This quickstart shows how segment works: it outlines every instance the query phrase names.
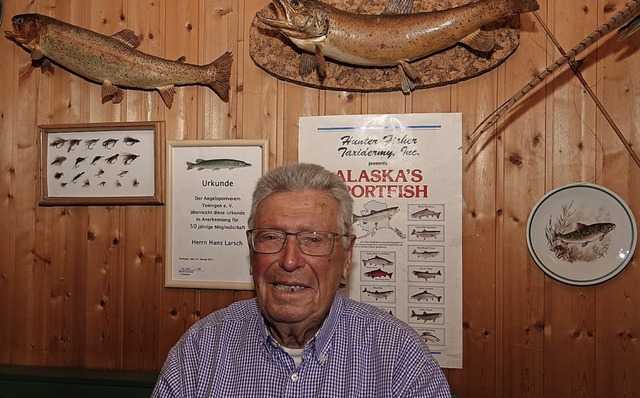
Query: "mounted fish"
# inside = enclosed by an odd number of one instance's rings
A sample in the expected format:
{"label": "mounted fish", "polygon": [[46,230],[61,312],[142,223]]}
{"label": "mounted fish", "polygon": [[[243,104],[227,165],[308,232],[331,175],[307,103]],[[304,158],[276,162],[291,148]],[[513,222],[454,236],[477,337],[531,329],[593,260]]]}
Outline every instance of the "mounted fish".
{"label": "mounted fish", "polygon": [[40,14],[21,14],[12,17],[13,31],[5,31],[5,35],[29,51],[33,61],[42,61],[41,68],[43,73],[51,67],[51,61],[87,79],[102,84],[102,102],[120,103],[124,96],[123,88],[150,90],[157,90],[167,107],[171,109],[174,93],[174,86],[199,84],[208,86],[226,103],[229,99],[229,84],[232,61],[231,53],[227,52],[211,63],[203,66],[185,63],[183,57],[177,61],[171,61],[144,53],[135,49],[141,44],[141,37],[135,35],[133,31],[126,29],[111,36],[104,35]]}
{"label": "mounted fish", "polygon": [[[406,95],[415,89],[446,84],[474,77],[495,67],[515,51],[518,44],[518,15],[539,9],[537,0],[480,0],[475,2],[458,4],[449,8],[436,10],[424,0],[389,0],[384,9],[374,13],[375,2],[364,1],[352,11],[343,9],[315,0],[273,0],[272,4],[257,13],[252,25],[250,51],[254,62],[269,72],[283,79],[320,88],[361,91],[387,91],[401,89]],[[291,67],[295,58],[300,59],[299,68]],[[363,8],[368,8],[367,13],[360,13]],[[310,73],[314,68],[317,72],[316,76]],[[284,47],[294,48],[289,52]]]}

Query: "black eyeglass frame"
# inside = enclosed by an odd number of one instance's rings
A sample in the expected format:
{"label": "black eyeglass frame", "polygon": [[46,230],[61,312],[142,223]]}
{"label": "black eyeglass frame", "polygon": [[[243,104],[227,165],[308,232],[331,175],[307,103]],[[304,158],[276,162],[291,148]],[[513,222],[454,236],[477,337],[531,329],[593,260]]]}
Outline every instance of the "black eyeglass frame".
{"label": "black eyeglass frame", "polygon": [[[246,231],[249,245],[252,250],[260,254],[276,254],[282,251],[286,244],[287,238],[289,235],[295,236],[295,240],[298,247],[305,255],[320,257],[329,255],[332,253],[335,246],[335,238],[340,237],[348,237],[350,234],[341,234],[329,231],[318,231],[310,230],[295,232],[290,232],[274,228],[254,228]],[[305,251],[300,244],[299,235],[302,234],[317,233],[324,233],[333,235],[331,242],[330,250],[325,254],[310,254]],[[285,234],[284,238],[282,241],[282,245],[280,249],[274,252],[256,251],[253,240],[255,231],[272,231]]]}

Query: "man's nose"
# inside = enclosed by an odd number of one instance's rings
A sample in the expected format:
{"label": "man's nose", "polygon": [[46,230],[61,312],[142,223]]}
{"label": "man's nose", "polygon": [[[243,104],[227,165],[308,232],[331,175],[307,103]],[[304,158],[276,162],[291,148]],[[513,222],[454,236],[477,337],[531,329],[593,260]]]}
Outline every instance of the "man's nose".
{"label": "man's nose", "polygon": [[287,270],[291,271],[301,266],[302,262],[301,261],[302,252],[299,247],[297,241],[297,237],[294,235],[288,235],[285,240],[285,243],[283,249],[282,267]]}

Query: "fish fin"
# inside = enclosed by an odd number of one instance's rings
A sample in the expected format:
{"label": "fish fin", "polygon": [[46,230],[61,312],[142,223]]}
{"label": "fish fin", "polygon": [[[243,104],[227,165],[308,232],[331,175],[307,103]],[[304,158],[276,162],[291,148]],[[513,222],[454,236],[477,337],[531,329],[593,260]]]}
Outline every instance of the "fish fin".
{"label": "fish fin", "polygon": [[299,68],[298,72],[300,76],[304,77],[310,74],[316,67],[316,62],[315,55],[308,53],[303,53],[300,59]]}
{"label": "fish fin", "polygon": [[111,101],[114,104],[118,104],[122,102],[124,98],[124,92],[122,89],[118,88],[117,89],[116,93],[112,96]]}
{"label": "fish fin", "polygon": [[459,41],[474,50],[486,53],[492,51],[495,46],[495,42],[490,34],[486,31],[478,30],[464,38]]}
{"label": "fish fin", "polygon": [[589,226],[580,222],[577,222],[576,225],[576,230],[579,229]]}
{"label": "fish fin", "polygon": [[540,7],[537,0],[516,0],[513,4],[514,8],[513,9],[513,13],[516,14],[526,13],[535,11],[539,10]]}
{"label": "fish fin", "polygon": [[171,109],[174,95],[175,91],[174,85],[168,85],[170,86],[158,87],[157,89],[162,99],[167,107],[167,108]]}
{"label": "fish fin", "polygon": [[44,54],[42,53],[40,49],[36,48],[32,50],[31,50],[30,54],[32,62],[33,61],[37,61],[43,58],[44,58]]}
{"label": "fish fin", "polygon": [[415,89],[415,81],[419,81],[419,76],[413,67],[406,62],[402,60],[397,67],[400,80],[401,86],[403,93],[409,95],[411,91]]}
{"label": "fish fin", "polygon": [[208,84],[208,85],[220,98],[223,102],[228,102],[229,98],[231,70],[233,60],[231,52],[227,51],[207,66],[210,71],[213,78]]}
{"label": "fish fin", "polygon": [[103,104],[110,101],[114,104],[120,103],[124,98],[124,94],[123,90],[115,86],[109,81],[105,80],[102,85],[101,95]]}
{"label": "fish fin", "polygon": [[317,72],[321,79],[325,77],[326,77],[327,64],[322,49],[319,45],[316,45],[315,50],[315,59]]}
{"label": "fish fin", "polygon": [[186,56],[182,55],[184,56],[179,57],[175,62],[182,63],[186,62]]}
{"label": "fish fin", "polygon": [[40,65],[41,74],[48,73],[54,74],[54,70],[52,62],[48,59],[44,58],[46,59],[43,59]]}
{"label": "fish fin", "polygon": [[129,29],[125,29],[112,35],[111,37],[132,48],[137,48],[141,44],[143,36],[141,35],[136,35],[135,32]]}
{"label": "fish fin", "polygon": [[413,0],[389,0],[385,6],[384,10],[383,10],[382,14],[408,14],[412,12]]}

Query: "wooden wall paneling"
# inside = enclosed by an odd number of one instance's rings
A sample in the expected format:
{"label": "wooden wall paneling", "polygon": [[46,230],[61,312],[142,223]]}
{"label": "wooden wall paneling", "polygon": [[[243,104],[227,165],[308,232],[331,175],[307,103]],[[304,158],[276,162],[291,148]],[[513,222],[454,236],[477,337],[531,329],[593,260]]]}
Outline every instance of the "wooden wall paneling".
{"label": "wooden wall paneling", "polygon": [[[133,30],[136,34],[143,36],[142,42],[137,49],[146,53],[165,58],[165,44],[166,36],[163,32],[165,28],[165,0],[150,2],[128,2],[124,8],[120,18],[125,24],[126,28]],[[144,120],[165,110],[166,106],[156,91],[132,89],[134,90],[127,90],[123,102],[124,120]]]}
{"label": "wooden wall paneling", "polygon": [[[42,208],[35,205],[36,213],[52,213],[52,217],[44,217],[50,222],[41,226],[46,230],[50,230],[51,240],[50,244],[46,239],[36,240],[36,245],[44,245],[49,249],[53,248],[50,255],[51,267],[44,267],[48,283],[42,291],[49,294],[43,296],[47,303],[44,329],[46,336],[44,365],[52,366],[83,366],[86,349],[86,332],[87,313],[86,309],[87,289],[87,239],[88,207],[55,207],[51,210]],[[81,121],[79,102],[84,88],[91,83],[55,65],[54,73],[45,76],[47,83],[41,86],[44,90],[38,95],[42,105],[37,123],[76,123]],[[55,9],[54,17],[73,24],[86,27],[88,22],[86,10],[82,11],[73,2],[60,2]],[[37,166],[39,153],[36,153],[32,160]],[[76,159],[69,150],[69,162]],[[47,14],[46,10],[40,12]]]}
{"label": "wooden wall paneling", "polygon": [[[153,369],[158,362],[160,311],[161,295],[164,279],[163,255],[164,243],[163,209],[159,206],[128,206],[124,209],[125,221],[123,227],[125,242],[122,248],[124,255],[124,312],[123,369]],[[130,2],[125,9],[124,19],[129,21],[129,28],[144,35],[145,39],[139,48],[142,51],[164,57],[165,37],[161,32],[165,27],[165,1],[147,3]],[[135,96],[125,97],[126,116],[127,120],[164,120],[165,105],[157,93],[138,91]]]}
{"label": "wooden wall paneling", "polygon": [[162,259],[163,237],[162,233],[164,229],[160,222],[159,207],[143,210],[132,206],[125,210],[126,221],[123,235],[126,242],[122,249],[124,253],[124,291],[123,295],[124,305],[123,368],[131,370],[148,369],[154,369],[158,362],[159,332],[161,305],[160,295],[163,288],[163,282],[164,268]]}
{"label": "wooden wall paneling", "polygon": [[[557,395],[566,396],[592,396],[595,380],[594,364],[595,344],[595,288],[568,286],[546,276],[545,281],[545,331],[544,354],[545,396]],[[546,191],[569,183],[580,182],[595,182],[597,171],[594,154],[597,149],[595,117],[595,105],[570,67],[566,67],[551,76],[546,83],[547,95],[547,135],[546,155],[552,166],[546,168]],[[599,26],[596,2],[566,4],[549,0],[546,16],[546,23],[566,52]],[[598,82],[594,66],[597,60],[597,53],[587,52],[579,70],[580,75],[592,86]],[[562,55],[551,41],[547,41],[548,63]]]}
{"label": "wooden wall paneling", "polygon": [[[37,257],[44,260],[38,270],[45,284],[38,291],[37,300],[43,304],[36,304],[45,315],[40,318],[40,329],[43,336],[42,363],[47,365],[66,366],[80,366],[83,361],[82,354],[85,350],[85,336],[84,331],[86,320],[85,302],[86,250],[86,235],[84,234],[87,217],[87,209],[77,208],[39,208],[36,203],[34,207],[37,221],[36,230],[39,237],[35,240]],[[38,92],[39,113],[34,125],[30,126],[33,131],[32,142],[37,146],[36,126],[43,123],[67,123],[81,120],[80,98],[87,83],[82,79],[58,67],[54,67],[54,72],[41,75],[41,88]],[[57,7],[49,8],[42,4],[44,8],[37,11],[47,14],[55,8],[54,17],[80,25],[87,22],[83,20],[83,13],[67,1]],[[37,169],[39,152],[37,148],[30,161]]]}
{"label": "wooden wall paneling", "polygon": [[[202,43],[203,47],[203,56],[207,63],[216,59],[228,50],[233,52],[234,60],[239,56],[237,49],[238,34],[237,21],[239,16],[236,10],[238,2],[233,0],[204,1],[203,14],[204,18]],[[202,139],[226,139],[235,138],[236,113],[232,106],[235,100],[235,90],[230,91],[231,98],[229,103],[224,102],[211,90],[207,88],[204,93],[201,89],[202,97],[201,105],[203,110],[201,130],[203,134]],[[232,88],[235,81],[235,73],[232,73]],[[232,71],[236,71],[237,66],[235,62]]]}
{"label": "wooden wall paneling", "polygon": [[169,351],[187,329],[195,322],[201,318],[201,315],[196,297],[200,298],[202,296],[193,289],[163,288],[161,295],[160,315],[158,335],[159,345],[157,361],[154,365],[153,369],[159,370],[162,366]]}
{"label": "wooden wall paneling", "polygon": [[[165,1],[165,22],[160,33],[165,38],[165,47],[163,57],[170,60],[176,60],[183,56],[187,57],[185,62],[200,65],[213,61],[204,58],[203,52],[204,46],[203,42],[205,18],[202,12],[203,0],[191,0],[187,1]],[[172,108],[164,111],[167,135],[166,140],[196,139],[200,130],[198,121],[202,114],[201,101],[202,92],[210,89],[203,86],[195,85],[177,87]]]}
{"label": "wooden wall paneling", "polygon": [[278,154],[278,109],[282,110],[278,93],[278,80],[273,77],[255,65],[249,54],[250,37],[249,32],[252,21],[256,13],[268,4],[270,0],[247,0],[238,2],[243,4],[242,20],[243,32],[241,37],[243,52],[233,55],[238,61],[238,73],[237,90],[239,99],[237,104],[239,108],[238,113],[238,125],[239,133],[244,138],[266,138],[269,142],[269,167],[273,168],[277,164]]}
{"label": "wooden wall paneling", "polygon": [[[501,355],[500,364],[502,372],[500,376],[501,390],[496,396],[515,397],[540,397],[543,393],[543,365],[544,277],[531,260],[525,242],[525,227],[531,207],[545,191],[545,181],[544,92],[536,92],[528,96],[526,107],[511,113],[511,118],[499,124],[502,138],[498,141],[497,156],[502,158],[500,176],[498,182],[497,202],[500,213],[498,239],[500,250],[497,287],[501,292],[497,305],[501,307],[501,319],[496,320],[502,327]],[[545,68],[545,54],[538,44],[545,41],[544,32],[534,27],[532,15],[521,16],[521,33],[519,49],[500,70],[498,83],[499,103],[507,99],[520,87],[524,85],[535,72]]]}
{"label": "wooden wall paneling", "polygon": [[[205,18],[201,11],[204,6],[202,1],[166,1],[165,24],[162,35],[166,37],[165,49],[167,58],[176,59],[184,55],[189,63],[202,64],[210,62],[202,56]],[[158,370],[162,365],[169,350],[186,330],[196,319],[196,301],[197,289],[177,289],[164,287],[164,273],[161,271],[160,306],[160,312],[158,336],[159,344],[157,360],[153,367]],[[165,141],[186,139],[193,140],[203,136],[201,129],[202,107],[202,92],[210,89],[202,86],[184,86],[176,89],[176,95],[173,108],[165,110],[166,130]],[[163,225],[163,232],[166,227],[166,209],[163,204],[161,218]],[[166,266],[167,259],[163,257],[162,267]]]}
{"label": "wooden wall paneling", "polygon": [[[447,85],[424,90],[417,90],[411,94],[411,106],[408,111],[414,113],[433,113],[464,112],[463,117],[463,123],[465,117],[468,117],[468,109],[463,107],[455,110],[452,101],[452,93],[460,91],[465,92],[467,86],[463,85],[454,84],[452,85]],[[475,97],[476,93],[472,91],[468,94]]]}
{"label": "wooden wall paneling", "polygon": [[[595,124],[596,108],[594,102],[585,90],[579,80],[569,67],[565,67],[549,77],[545,84],[548,94],[547,101],[549,112],[547,131],[550,138],[547,147],[553,163],[548,169],[548,189],[575,182],[595,181],[597,174],[594,155],[597,148]],[[559,2],[549,1],[546,24],[560,43],[564,50],[568,51],[594,30],[599,24],[597,16],[597,6],[595,0],[584,4],[566,4]],[[582,54],[579,60],[579,73],[592,88],[598,84],[595,67],[598,56],[594,47]],[[549,41],[547,47],[547,59],[549,63],[562,55],[553,43]],[[571,25],[569,21],[580,21]]]}
{"label": "wooden wall paneling", "polygon": [[86,266],[87,252],[86,227],[88,212],[86,207],[60,207],[53,210],[53,227],[55,232],[52,236],[52,247],[51,266],[47,268],[47,282],[41,294],[43,299],[49,301],[45,309],[44,326],[47,341],[44,362],[48,366],[81,366],[85,349],[85,332],[86,313],[85,309],[86,291]]}
{"label": "wooden wall paneling", "polygon": [[[125,10],[126,0],[108,1],[110,0],[93,0],[89,8],[90,24],[86,27],[94,31],[105,35],[110,36],[124,29],[130,29],[134,30],[137,28],[130,25],[129,20],[125,18],[126,14]],[[109,122],[122,121],[126,112],[126,99],[132,90],[125,89],[125,100],[119,104],[113,104],[109,102],[103,104],[101,96],[101,84],[91,83],[85,86],[84,98],[87,107],[90,114],[88,122]],[[142,47],[147,38],[143,36]],[[139,35],[144,32],[134,32]]]}
{"label": "wooden wall paneling", "polygon": [[124,288],[123,297],[124,305],[123,368],[131,370],[152,369],[158,364],[159,332],[161,305],[160,295],[163,288],[164,264],[162,259],[163,237],[164,228],[161,222],[160,207],[141,209],[135,206],[125,208],[124,238],[125,243],[122,249],[124,254]]}
{"label": "wooden wall paneling", "polygon": [[[51,84],[46,86],[52,90],[47,95],[47,100],[51,100],[51,108],[40,114],[38,123],[60,123],[79,122],[81,119],[80,98],[87,83],[87,81],[54,64],[53,66],[53,72],[45,74],[46,80]],[[54,8],[54,12],[50,14],[48,10],[41,10],[40,12],[60,20],[84,27],[88,26],[88,20],[83,17],[87,15],[88,10],[77,6],[77,1],[71,1],[61,2]]]}
{"label": "wooden wall paneling", "polygon": [[[85,301],[86,321],[84,338],[86,347],[83,353],[83,367],[95,368],[121,369],[123,360],[124,329],[124,309],[127,304],[124,297],[124,289],[125,273],[123,248],[126,244],[124,233],[125,211],[123,206],[88,206],[87,223],[83,230],[87,241],[86,266],[86,292]],[[99,33],[110,36],[126,28],[137,29],[129,24],[122,1],[95,0],[88,6],[73,6],[74,10],[83,9],[83,17],[73,23]],[[81,83],[81,91],[77,99],[81,117],[80,122],[116,122],[121,120],[126,103],[116,104],[109,102],[103,104],[101,97],[101,85],[78,78]],[[124,90],[126,99],[132,90]]]}
{"label": "wooden wall paneling", "polygon": [[86,309],[86,324],[84,333],[85,345],[83,366],[90,368],[97,368],[120,369],[122,365],[122,347],[124,271],[122,264],[123,253],[122,248],[122,232],[119,227],[124,221],[124,213],[118,206],[96,206],[88,208],[87,249],[86,274],[86,294],[84,298]]}
{"label": "wooden wall paneling", "polygon": [[[463,371],[449,371],[448,378],[459,396],[468,396],[494,398],[499,396],[496,387],[499,372],[500,354],[498,342],[501,341],[501,330],[496,319],[501,312],[496,305],[496,296],[500,293],[497,289],[496,220],[497,141],[487,138],[481,142],[466,155],[467,144],[466,137],[483,117],[497,106],[496,87],[497,71],[485,73],[481,78],[473,79],[455,84],[448,95],[442,94],[442,100],[428,101],[440,111],[447,111],[445,104],[446,97],[451,103],[451,111],[462,112],[463,129],[462,133],[463,207],[463,290],[465,298],[463,302]],[[437,91],[445,91],[442,87]]]}
{"label": "wooden wall paneling", "polygon": [[[0,64],[0,85],[5,88],[7,95],[0,96],[0,236],[4,237],[0,241],[0,283],[0,301],[7,304],[0,313],[0,321],[5,325],[12,325],[15,310],[14,301],[14,293],[16,289],[15,272],[15,233],[16,227],[15,198],[15,188],[16,180],[14,167],[15,151],[13,127],[14,119],[15,100],[17,96],[17,54],[22,53],[15,44],[6,39],[0,42],[0,52],[3,60]],[[13,327],[1,327],[0,332],[0,362],[5,363],[11,362],[11,343],[13,331]],[[13,4],[5,6],[5,15],[13,15]]]}
{"label": "wooden wall paneling", "polygon": [[[595,357],[596,377],[594,396],[634,396],[640,388],[640,351],[638,336],[640,328],[640,315],[637,310],[640,300],[638,287],[640,279],[640,250],[637,246],[632,260],[620,274],[613,279],[596,287],[596,313],[597,323],[595,333],[597,341]],[[598,47],[598,51],[604,51],[604,55],[598,64],[599,83],[595,90],[618,127],[637,153],[640,153],[640,111],[638,105],[640,101],[640,79],[637,72],[640,56],[638,52],[638,32],[625,40],[617,42],[615,36]],[[614,191],[628,204],[634,214],[637,225],[640,220],[640,202],[638,187],[640,183],[640,168],[634,162],[602,115],[598,113],[598,138],[603,148],[601,160],[604,166],[599,183]],[[611,11],[599,12],[599,19],[603,21],[624,5],[624,1],[617,0],[611,3]]]}
{"label": "wooden wall paneling", "polygon": [[216,311],[224,308],[235,302],[235,295],[233,290],[219,289],[200,289],[195,309],[195,321],[197,321]]}
{"label": "wooden wall paneling", "polygon": [[280,144],[283,148],[281,164],[293,163],[299,161],[305,161],[305,159],[298,159],[299,116],[317,116],[320,105],[318,90],[300,85],[289,83],[283,83],[281,87],[283,88],[283,116],[282,140]]}
{"label": "wooden wall paneling", "polygon": [[[37,117],[40,107],[38,92],[45,79],[38,70],[32,68],[29,53],[10,41],[15,58],[14,69],[10,72],[14,77],[14,84],[17,89],[14,105],[15,122],[11,130],[14,137],[11,148],[9,172],[15,179],[15,185],[11,185],[7,198],[11,204],[10,220],[14,222],[15,238],[12,261],[14,266],[13,277],[15,285],[20,287],[13,291],[14,295],[12,299],[13,317],[10,323],[13,328],[10,347],[12,362],[20,364],[45,364],[45,353],[48,349],[47,329],[45,329],[46,315],[49,305],[47,287],[48,265],[47,261],[51,259],[36,242],[36,219],[34,201],[36,197],[36,186],[35,182],[37,167],[35,163],[37,156],[36,131]],[[36,12],[34,8],[22,6],[14,9],[15,14],[27,12]],[[32,317],[33,313],[43,314],[38,317]],[[32,292],[28,296],[23,292]],[[12,15],[6,11],[4,15]]]}
{"label": "wooden wall paneling", "polygon": [[363,93],[343,91],[326,91],[324,94],[324,101],[320,104],[323,108],[322,113],[326,115],[354,115],[361,114],[362,112]]}
{"label": "wooden wall paneling", "polygon": [[363,104],[363,114],[386,114],[403,113],[407,112],[407,107],[405,95],[400,91],[394,91],[392,92],[374,92],[366,94],[366,104]]}

